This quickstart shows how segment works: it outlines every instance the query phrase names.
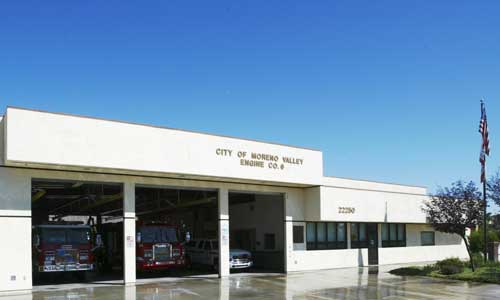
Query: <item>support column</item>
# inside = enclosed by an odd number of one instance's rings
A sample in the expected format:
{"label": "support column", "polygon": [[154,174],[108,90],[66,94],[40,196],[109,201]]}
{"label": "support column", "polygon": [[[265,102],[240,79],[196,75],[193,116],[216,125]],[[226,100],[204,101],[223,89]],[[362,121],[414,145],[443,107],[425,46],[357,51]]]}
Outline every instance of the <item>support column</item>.
{"label": "support column", "polygon": [[[31,178],[20,170],[7,168],[0,168],[0,233],[3,243],[0,249],[0,297],[15,293],[32,289],[32,230],[31,207]],[[14,299],[10,295],[4,299]]]}
{"label": "support column", "polygon": [[124,263],[124,285],[134,285],[136,281],[136,244],[135,237],[136,239],[135,216],[135,184],[132,182],[125,182],[123,187],[124,191],[124,201],[123,205],[124,213],[123,231]]}
{"label": "support column", "polygon": [[229,244],[229,199],[228,190],[225,188],[220,188],[218,192],[218,220],[219,218],[218,227],[219,253],[219,258],[218,267],[219,277],[225,277],[229,276],[230,272],[229,257],[230,259]]}
{"label": "support column", "polygon": [[[284,223],[284,262],[283,260],[284,265],[282,271],[287,274],[289,269],[288,265],[292,263],[293,259],[294,244],[293,241],[293,217],[288,212],[288,194],[284,192],[283,197],[283,201]],[[306,226],[304,223],[304,228]],[[293,269],[293,264],[292,267]]]}

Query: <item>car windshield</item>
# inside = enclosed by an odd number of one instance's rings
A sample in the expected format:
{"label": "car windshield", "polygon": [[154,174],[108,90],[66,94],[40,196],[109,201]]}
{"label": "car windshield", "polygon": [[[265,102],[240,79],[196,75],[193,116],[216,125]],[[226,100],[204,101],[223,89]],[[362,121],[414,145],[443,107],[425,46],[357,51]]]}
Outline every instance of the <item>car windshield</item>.
{"label": "car windshield", "polygon": [[176,229],[171,227],[148,226],[140,228],[141,238],[142,242],[148,243],[171,242],[178,242]]}
{"label": "car windshield", "polygon": [[90,230],[87,228],[42,228],[40,237],[41,241],[45,243],[60,244],[85,244],[90,242]]}

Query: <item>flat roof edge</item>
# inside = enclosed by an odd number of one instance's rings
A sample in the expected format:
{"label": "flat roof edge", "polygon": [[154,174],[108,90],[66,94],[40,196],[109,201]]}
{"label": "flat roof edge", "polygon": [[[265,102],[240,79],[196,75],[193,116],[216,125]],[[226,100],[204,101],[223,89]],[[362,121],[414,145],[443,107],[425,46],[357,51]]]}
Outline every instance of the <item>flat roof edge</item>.
{"label": "flat roof edge", "polygon": [[286,147],[306,150],[310,151],[321,152],[322,154],[322,150],[312,148],[290,145],[279,143],[253,139],[247,138],[243,138],[226,135],[209,133],[207,132],[191,130],[175,128],[136,122],[132,122],[113,119],[110,119],[67,113],[46,111],[46,110],[33,109],[8,105],[6,108],[9,109],[14,109],[34,112],[50,114],[56,115],[88,119],[94,120],[111,122],[132,125],[154,128],[171,130],[190,133],[212,136],[254,142],[265,144],[268,144]]}
{"label": "flat roof edge", "polygon": [[323,176],[323,178],[339,179],[344,180],[356,181],[369,183],[382,184],[398,186],[404,187],[419,188],[426,189],[429,187],[424,186],[414,185],[404,184],[389,182],[378,181],[363,179],[359,179],[343,177],[335,176]]}

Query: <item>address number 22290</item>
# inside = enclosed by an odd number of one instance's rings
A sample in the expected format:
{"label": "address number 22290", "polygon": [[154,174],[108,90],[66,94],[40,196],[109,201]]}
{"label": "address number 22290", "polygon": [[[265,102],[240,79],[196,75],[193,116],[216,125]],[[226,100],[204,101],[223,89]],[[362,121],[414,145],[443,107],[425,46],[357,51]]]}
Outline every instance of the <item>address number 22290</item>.
{"label": "address number 22290", "polygon": [[354,214],[355,212],[355,208],[353,207],[338,207],[338,213],[341,214]]}

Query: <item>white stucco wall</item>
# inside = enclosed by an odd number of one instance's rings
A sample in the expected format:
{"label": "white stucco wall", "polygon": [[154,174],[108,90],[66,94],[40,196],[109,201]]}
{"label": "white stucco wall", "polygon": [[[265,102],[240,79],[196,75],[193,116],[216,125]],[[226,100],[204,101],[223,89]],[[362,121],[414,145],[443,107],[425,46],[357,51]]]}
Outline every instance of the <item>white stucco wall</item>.
{"label": "white stucco wall", "polygon": [[435,246],[421,246],[421,231],[435,231],[431,226],[424,224],[407,224],[406,227],[407,243],[407,247],[383,248],[379,249],[379,257],[381,264],[394,264],[401,263],[424,262],[441,260],[446,258],[455,257],[463,259],[468,259],[468,254],[463,240],[457,235],[448,234],[439,232],[435,232]]}
{"label": "white stucco wall", "polygon": [[292,260],[288,263],[288,272],[313,270],[330,269],[364,266],[368,265],[368,258],[367,249],[339,249],[337,250],[300,251],[294,251]]}
{"label": "white stucco wall", "polygon": [[[425,231],[435,231],[430,225],[424,224],[406,224],[407,245],[408,247],[417,246],[421,246],[421,236],[420,232]],[[444,246],[445,245],[462,245],[463,241],[460,236],[456,235],[439,232],[435,232],[435,241],[436,245]]]}
{"label": "white stucco wall", "polygon": [[[307,189],[306,217],[308,221],[334,221],[363,222],[426,223],[426,218],[425,214],[422,210],[423,204],[428,198],[425,188],[370,182],[358,180],[342,179],[326,177],[322,182],[326,185]],[[354,208],[354,213],[342,213],[338,207]]]}
{"label": "white stucco wall", "polygon": [[0,291],[26,290],[31,288],[31,207],[30,181],[20,170],[12,169],[0,168],[0,236],[4,242],[0,248]]}
{"label": "white stucco wall", "polygon": [[[206,176],[231,179],[264,181],[308,185],[318,185],[322,178],[322,152],[301,148],[227,137],[120,122],[12,108],[7,108],[7,135],[6,164],[11,165],[41,165],[47,168],[74,168],[84,170],[89,168],[118,171],[150,172],[179,175]],[[251,153],[274,155],[277,159],[275,168],[271,168],[269,160],[259,160],[264,167],[241,165],[241,159],[251,159]],[[286,162],[285,158],[295,159],[295,163]]]}
{"label": "white stucco wall", "polygon": [[300,188],[301,189],[290,189],[285,195],[285,220],[289,221],[296,220],[305,220],[305,210],[306,210],[305,206],[307,202],[306,199],[305,190]]}
{"label": "white stucco wall", "polygon": [[298,220],[306,220],[310,221],[315,220],[321,220],[321,187],[317,186],[319,187],[306,188],[304,194],[305,192],[304,211],[304,218]]}

